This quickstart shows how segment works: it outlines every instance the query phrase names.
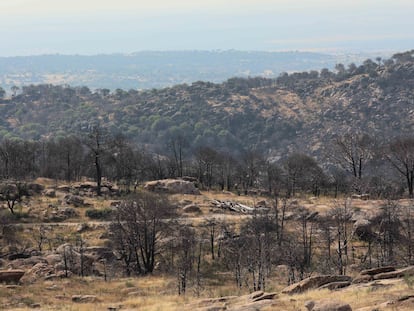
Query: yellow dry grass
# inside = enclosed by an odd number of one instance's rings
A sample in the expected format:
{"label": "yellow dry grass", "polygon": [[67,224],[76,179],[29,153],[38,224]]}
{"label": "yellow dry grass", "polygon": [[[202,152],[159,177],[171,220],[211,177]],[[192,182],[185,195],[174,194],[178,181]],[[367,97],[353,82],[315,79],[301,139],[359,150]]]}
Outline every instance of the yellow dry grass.
{"label": "yellow dry grass", "polygon": [[[92,310],[105,310],[111,306],[117,307],[122,306],[122,309],[155,310],[178,310],[180,306],[188,302],[189,297],[181,297],[174,294],[174,279],[163,276],[150,276],[148,277],[132,278],[111,280],[107,283],[101,279],[87,277],[83,278],[75,278],[52,281],[46,281],[10,288],[4,286],[0,287],[0,310],[31,310],[35,304],[39,304],[43,310],[77,310],[81,311]],[[92,295],[97,297],[97,302],[91,303],[80,303],[72,302],[72,295]]]}
{"label": "yellow dry grass", "polygon": [[[244,294],[248,292],[239,293],[231,283],[226,282],[220,286],[215,285],[205,289],[199,298],[190,293],[185,296],[178,296],[175,292],[175,282],[174,278],[162,276],[147,276],[149,277],[132,278],[113,280],[109,282],[92,278],[73,278],[69,280],[52,281],[46,281],[11,289],[4,287],[0,287],[0,310],[31,310],[35,304],[40,304],[42,310],[80,311],[99,310],[106,310],[110,307],[121,307],[121,310],[165,311],[186,310],[194,309],[200,299]],[[370,310],[377,308],[384,311],[391,310],[413,310],[413,302],[409,300],[397,302],[399,298],[413,293],[413,288],[406,280],[383,280],[375,286],[369,285],[354,285],[348,288],[335,291],[325,290],[312,290],[305,293],[291,296],[280,294],[271,307],[262,310],[281,310],[292,311],[305,310],[304,305],[308,300],[334,299],[349,303],[354,311],[363,308]],[[95,295],[99,301],[93,303],[72,303],[71,296],[80,295]],[[283,288],[275,284],[274,290],[278,292]]]}
{"label": "yellow dry grass", "polygon": [[[34,304],[40,304],[42,310],[69,310],[74,311],[105,310],[110,306],[118,307],[122,304],[122,309],[151,311],[164,310],[183,310],[183,306],[190,304],[199,298],[194,296],[192,290],[185,296],[177,296],[176,291],[176,281],[173,276],[154,276],[116,279],[106,282],[98,278],[73,278],[64,280],[48,281],[39,281],[35,284],[25,285],[15,288],[0,287],[0,310],[31,310]],[[395,300],[402,296],[413,293],[412,284],[406,280],[381,281],[384,286],[371,287],[355,286],[343,290],[332,292],[328,290],[315,290],[299,295],[288,296],[281,294],[269,310],[304,310],[304,305],[307,300],[315,300],[333,297],[349,303],[354,310],[359,308],[381,306],[381,310],[414,310],[414,306],[407,301],[392,305],[382,305],[387,301]],[[212,207],[210,203],[213,199],[233,201],[250,206],[255,206],[258,201],[265,200],[270,204],[274,203],[270,199],[258,196],[239,196],[230,192],[210,191],[202,191],[201,195],[187,195],[179,194],[170,196],[176,202],[185,200],[199,205],[202,210],[202,215],[189,215],[189,222],[197,225],[213,215],[219,219],[223,219],[236,225],[242,223],[248,216],[219,210]],[[248,293],[246,289],[239,293],[234,285],[231,273],[225,274],[214,273],[214,277],[205,281],[205,286],[201,293],[201,297],[217,297],[244,294]],[[326,212],[336,204],[334,199],[327,197],[321,197],[315,198],[308,195],[303,195],[295,199],[298,204],[306,207],[313,211]],[[30,206],[34,206],[38,209],[46,209],[51,205],[58,205],[63,195],[59,193],[57,198],[51,198],[40,196],[32,198],[29,207],[22,207],[22,211],[29,212]],[[54,237],[76,238],[76,226],[55,226],[50,234]],[[88,245],[101,245],[105,241],[98,238],[106,230],[99,226],[94,226],[87,234]],[[359,200],[353,199],[351,203],[351,207],[366,210],[379,207],[384,202],[371,200]],[[284,286],[284,280],[275,275],[267,283],[267,290],[280,292]],[[99,302],[81,304],[72,302],[71,296],[80,295],[96,295]],[[92,204],[94,208],[108,208],[111,201],[104,198],[86,198],[87,203]],[[86,208],[76,208],[80,216],[68,221],[85,222],[91,222],[85,215]],[[31,231],[27,229],[22,233],[28,241],[36,238],[36,228]],[[43,179],[36,181],[48,187],[55,187],[55,181]],[[401,205],[412,204],[412,201],[402,200]],[[336,202],[343,202],[345,198],[339,198]]]}
{"label": "yellow dry grass", "polygon": [[[403,280],[399,279],[388,280],[378,281],[376,285],[368,284],[355,285],[341,290],[331,291],[327,289],[319,290],[312,290],[301,294],[289,296],[290,295],[281,295],[279,300],[284,303],[286,311],[307,310],[304,306],[306,302],[311,300],[315,301],[325,299],[329,299],[338,300],[350,304],[353,310],[365,308],[370,311],[376,308],[383,310],[413,310],[414,302],[395,302],[400,298],[406,295],[412,295],[414,289]],[[263,310],[276,310],[271,308]]]}

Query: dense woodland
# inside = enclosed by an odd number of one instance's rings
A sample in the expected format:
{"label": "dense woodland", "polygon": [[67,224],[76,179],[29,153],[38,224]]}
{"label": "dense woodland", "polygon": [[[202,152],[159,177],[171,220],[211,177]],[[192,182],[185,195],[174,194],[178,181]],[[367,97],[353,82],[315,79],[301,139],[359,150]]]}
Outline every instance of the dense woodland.
{"label": "dense woodland", "polygon": [[202,146],[213,146],[222,150],[239,151],[250,148],[258,149],[268,157],[280,157],[288,151],[301,151],[319,156],[334,136],[354,129],[382,139],[410,133],[412,125],[413,113],[412,109],[413,63],[411,52],[405,52],[387,60],[366,61],[360,66],[350,65],[346,67],[338,64],[335,72],[325,70],[280,75],[279,79],[251,78],[247,79],[233,78],[221,84],[206,82],[179,85],[169,88],[140,91],[118,89],[111,93],[109,89],[100,89],[93,91],[86,87],[43,85],[31,85],[13,88],[12,98],[3,100],[0,105],[0,136],[8,138],[19,138],[37,140],[52,137],[64,137],[70,134],[83,135],[92,124],[99,122],[112,133],[121,133],[134,142],[162,154],[170,138],[181,136],[193,149]]}

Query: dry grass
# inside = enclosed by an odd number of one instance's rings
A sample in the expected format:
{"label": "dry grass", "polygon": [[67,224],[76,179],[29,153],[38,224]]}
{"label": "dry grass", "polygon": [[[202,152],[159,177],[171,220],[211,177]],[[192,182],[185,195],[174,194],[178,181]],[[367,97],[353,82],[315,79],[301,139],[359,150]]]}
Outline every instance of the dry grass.
{"label": "dry grass", "polygon": [[[82,311],[91,310],[105,310],[110,306],[122,306],[122,310],[134,309],[147,311],[170,310],[183,310],[185,305],[189,305],[198,299],[191,290],[184,296],[177,296],[176,291],[176,281],[173,276],[156,276],[116,279],[106,282],[98,278],[75,278],[53,281],[39,281],[35,284],[25,285],[15,288],[0,287],[0,310],[31,310],[32,304],[40,304],[42,310]],[[304,305],[307,300],[315,300],[332,297],[350,303],[353,309],[381,305],[381,310],[414,310],[414,306],[408,302],[402,302],[395,305],[384,306],[383,303],[413,292],[412,285],[408,280],[381,281],[384,286],[369,287],[365,286],[353,286],[347,289],[333,292],[326,290],[315,290],[299,295],[288,296],[281,294],[269,310],[282,310],[291,311],[304,310]],[[241,196],[228,192],[210,191],[204,191],[199,195],[172,195],[171,198],[177,202],[186,200],[200,206],[203,214],[186,216],[192,224],[197,225],[212,216],[237,225],[242,223],[248,216],[219,210],[212,207],[210,203],[212,199],[225,200],[230,200],[250,206],[254,206],[258,201],[265,200],[272,205],[271,200],[259,196],[255,197]],[[232,273],[222,274],[215,272],[209,278],[204,279],[204,287],[199,297],[217,297],[247,294],[247,289],[239,292],[234,285]],[[334,206],[335,202],[332,198],[324,197],[315,198],[308,196],[302,196],[296,199],[298,204],[306,207],[313,211],[324,213]],[[51,198],[40,196],[32,198],[29,205],[22,208],[23,212],[33,213],[36,217],[36,211],[48,209],[49,205],[58,205],[64,194],[59,192],[56,198]],[[53,226],[49,235],[57,242],[51,247],[55,247],[65,239],[75,239],[78,234],[76,230],[76,224],[72,226]],[[106,229],[97,224],[92,224],[92,229],[84,233],[89,245],[102,245],[106,241],[98,238]],[[351,206],[365,211],[379,206],[384,202],[371,200],[366,201],[353,199]],[[283,289],[286,280],[275,274],[267,282],[267,290],[279,292]],[[71,297],[79,294],[97,296],[99,302],[81,304],[72,302]],[[92,204],[94,208],[109,208],[111,201],[103,198],[86,198],[86,202]],[[85,215],[86,208],[76,208],[80,215],[67,221],[76,223],[91,222]],[[38,228],[25,229],[22,234],[26,241],[31,241],[34,245]],[[55,187],[55,181],[43,179],[36,181],[48,187]],[[401,205],[410,204],[408,200],[401,200]],[[49,245],[45,245],[45,249],[49,250]],[[344,201],[342,197],[338,202]]]}
{"label": "dry grass", "polygon": [[[42,310],[80,311],[93,310],[105,310],[111,306],[117,307],[122,306],[121,310],[166,311],[195,309],[194,307],[200,299],[210,297],[219,297],[248,294],[247,290],[238,293],[233,283],[230,275],[224,275],[224,279],[219,282],[206,282],[206,286],[198,298],[191,291],[185,296],[177,296],[176,291],[176,281],[174,277],[153,275],[146,277],[115,279],[105,283],[102,279],[92,278],[75,278],[52,281],[40,281],[34,284],[26,285],[11,289],[4,287],[0,287],[0,310],[31,310],[34,304],[40,304]],[[350,304],[354,310],[368,307],[372,309],[379,306],[381,310],[413,310],[413,303],[409,301],[399,302],[391,305],[384,305],[388,301],[394,301],[403,296],[412,294],[413,290],[411,280],[400,279],[377,281],[375,286],[367,284],[355,285],[348,288],[336,291],[322,290],[312,290],[305,293],[291,296],[280,294],[272,306],[265,310],[281,310],[292,311],[305,310],[304,306],[306,301],[333,298]],[[95,303],[74,303],[71,299],[72,295],[95,295],[99,300]],[[280,292],[284,286],[280,278],[274,276],[268,282],[268,291]]]}
{"label": "dry grass", "polygon": [[412,294],[413,290],[404,280],[398,279],[392,280],[384,280],[376,283],[378,285],[367,284],[355,285],[341,290],[331,291],[327,289],[321,290],[312,290],[305,293],[291,296],[285,295],[281,295],[279,300],[284,303],[286,311],[306,310],[304,307],[305,303],[310,300],[332,299],[342,301],[350,304],[353,310],[365,308],[370,311],[376,308],[380,308],[380,310],[413,310],[413,306],[412,302],[401,302],[387,305],[387,302],[392,302],[403,296]]}
{"label": "dry grass", "polygon": [[[105,310],[110,306],[120,306],[124,309],[132,308],[142,310],[178,310],[179,306],[188,302],[188,297],[180,297],[174,294],[174,280],[164,276],[151,276],[149,277],[133,278],[112,280],[108,282],[94,278],[75,278],[60,280],[38,282],[34,284],[20,286],[16,288],[12,288],[0,287],[0,309],[7,310],[30,310],[34,304],[40,304],[43,310]],[[99,301],[95,303],[74,303],[71,299],[73,295],[95,295]]]}

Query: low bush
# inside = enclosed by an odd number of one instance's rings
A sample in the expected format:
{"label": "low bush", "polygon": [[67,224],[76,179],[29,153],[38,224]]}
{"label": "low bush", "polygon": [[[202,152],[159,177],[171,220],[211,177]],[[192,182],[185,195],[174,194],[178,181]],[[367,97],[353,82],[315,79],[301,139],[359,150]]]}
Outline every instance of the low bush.
{"label": "low bush", "polygon": [[109,208],[106,208],[102,209],[87,209],[85,213],[85,215],[91,219],[107,220],[111,218],[113,211],[113,210]]}

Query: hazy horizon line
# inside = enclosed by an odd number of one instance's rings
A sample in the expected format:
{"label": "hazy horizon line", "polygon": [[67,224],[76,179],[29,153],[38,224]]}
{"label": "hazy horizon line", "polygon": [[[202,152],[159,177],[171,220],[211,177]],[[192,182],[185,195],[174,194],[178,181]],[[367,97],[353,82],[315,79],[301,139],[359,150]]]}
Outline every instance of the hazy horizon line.
{"label": "hazy horizon line", "polygon": [[133,56],[134,54],[145,53],[173,53],[192,52],[196,53],[199,52],[222,53],[232,52],[253,53],[310,53],[332,55],[332,56],[341,55],[376,54],[374,53],[387,54],[391,54],[408,51],[411,49],[363,49],[341,48],[310,48],[308,49],[275,49],[271,50],[259,49],[145,49],[128,52],[129,51],[120,51],[96,53],[78,53],[46,52],[21,54],[2,56],[0,54],[0,58],[36,57],[49,56],[78,56],[82,57],[105,56]]}

